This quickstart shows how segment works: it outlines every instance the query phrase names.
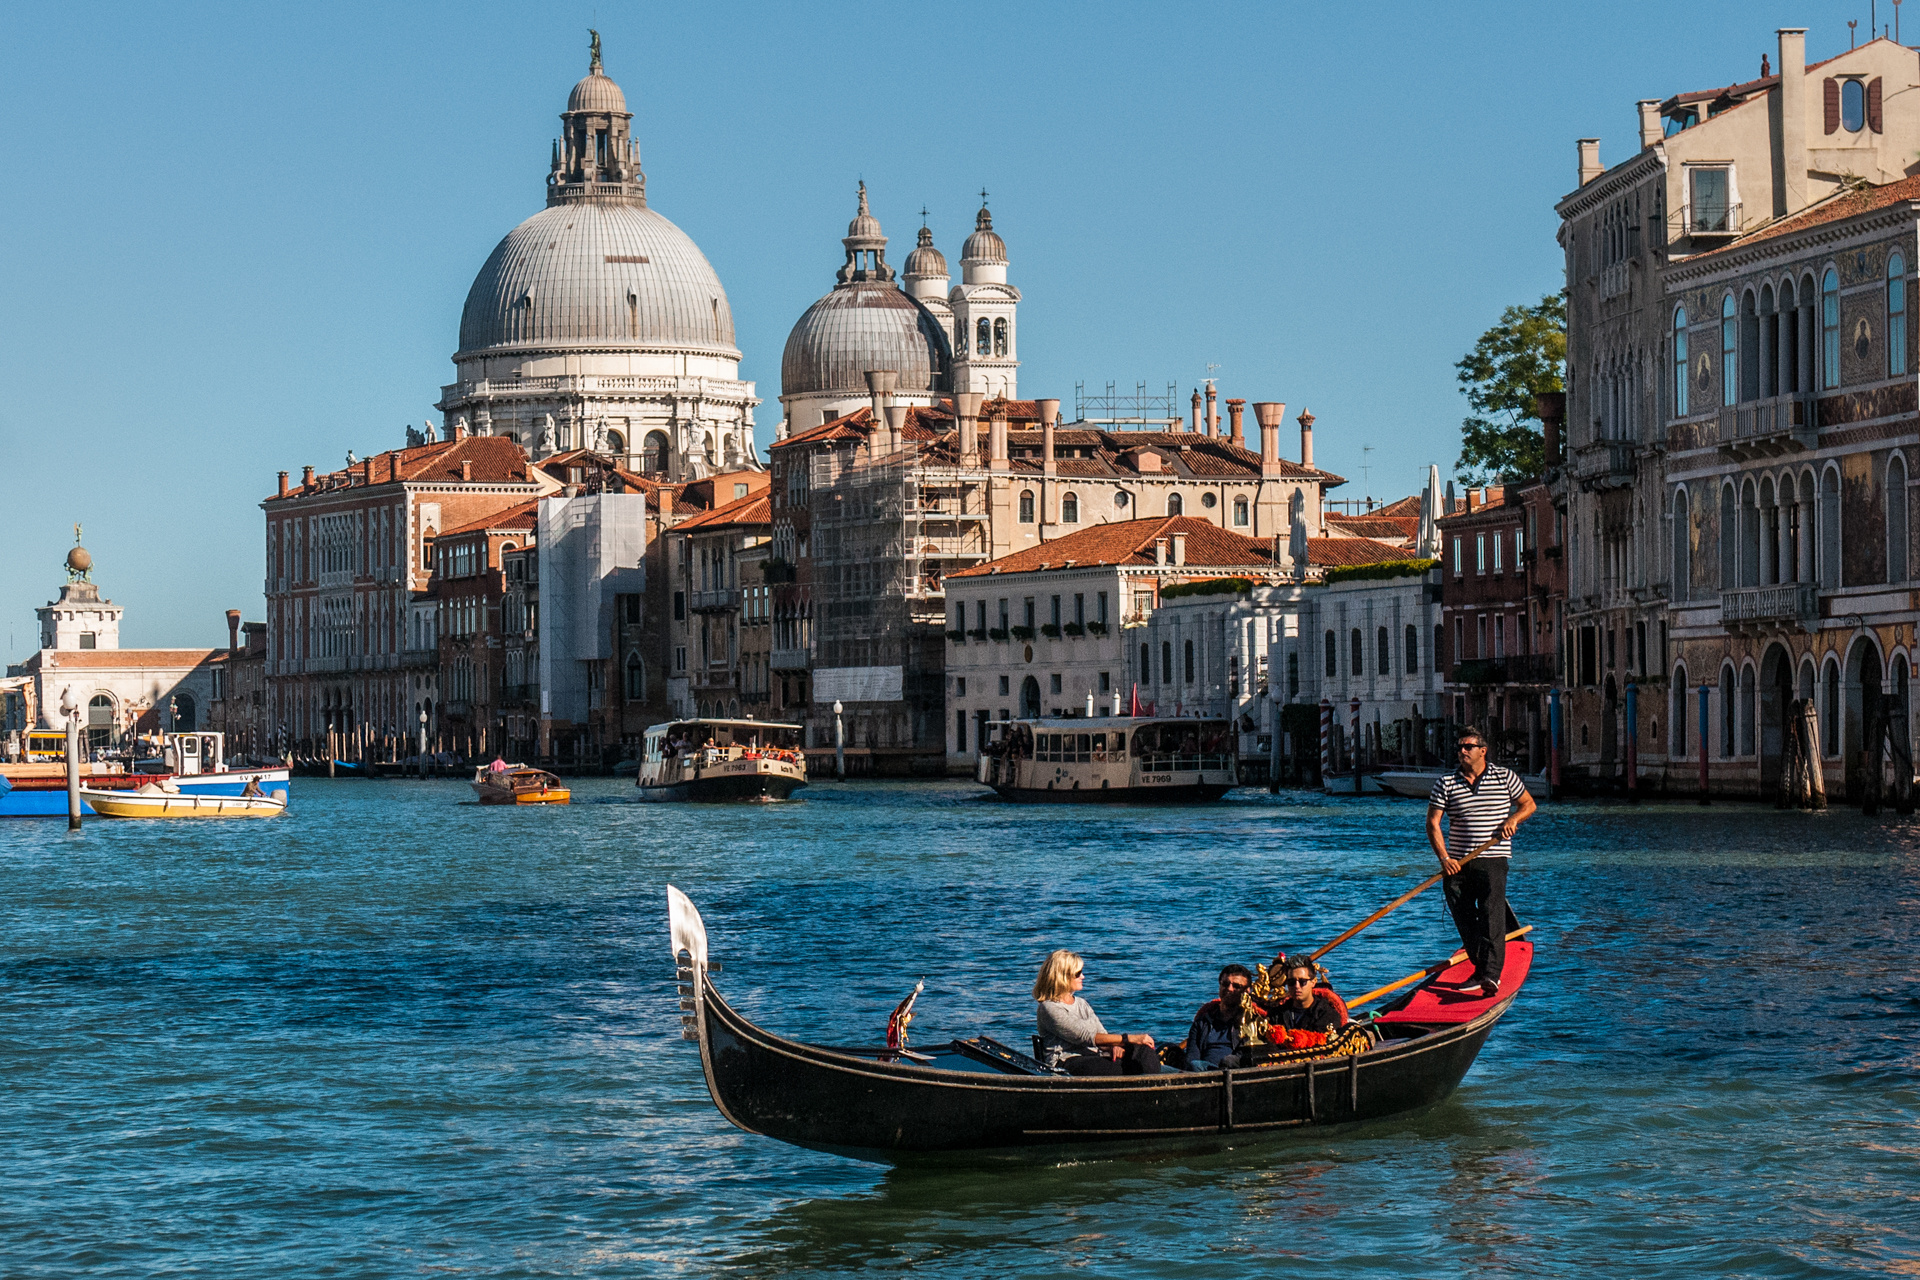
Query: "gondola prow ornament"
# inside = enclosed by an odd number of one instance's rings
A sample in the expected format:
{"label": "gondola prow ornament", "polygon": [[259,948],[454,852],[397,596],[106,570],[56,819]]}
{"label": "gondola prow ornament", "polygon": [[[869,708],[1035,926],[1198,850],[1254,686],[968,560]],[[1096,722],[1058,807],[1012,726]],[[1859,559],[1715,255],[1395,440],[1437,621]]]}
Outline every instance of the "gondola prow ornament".
{"label": "gondola prow ornament", "polygon": [[914,1016],[912,1011],[917,998],[924,991],[924,980],[920,980],[907,997],[896,1006],[888,1021],[886,1039],[886,1046],[889,1051],[902,1051],[908,1046],[908,1027]]}

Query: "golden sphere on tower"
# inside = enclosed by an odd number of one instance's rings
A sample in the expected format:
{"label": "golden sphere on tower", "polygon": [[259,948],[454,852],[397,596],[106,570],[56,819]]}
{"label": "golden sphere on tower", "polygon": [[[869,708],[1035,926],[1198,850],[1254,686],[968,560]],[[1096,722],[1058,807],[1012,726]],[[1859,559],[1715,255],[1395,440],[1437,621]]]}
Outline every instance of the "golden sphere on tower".
{"label": "golden sphere on tower", "polygon": [[67,568],[76,573],[88,573],[93,565],[91,555],[82,547],[77,545],[67,553],[65,561]]}

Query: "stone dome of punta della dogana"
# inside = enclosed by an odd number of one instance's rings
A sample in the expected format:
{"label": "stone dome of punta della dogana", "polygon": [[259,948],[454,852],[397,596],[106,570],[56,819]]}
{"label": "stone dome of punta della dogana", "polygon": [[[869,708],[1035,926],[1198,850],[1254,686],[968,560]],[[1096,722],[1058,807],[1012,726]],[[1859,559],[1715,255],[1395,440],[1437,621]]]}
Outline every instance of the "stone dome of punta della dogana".
{"label": "stone dome of punta della dogana", "polygon": [[438,408],[448,432],[514,436],[535,458],[578,447],[617,455],[629,468],[677,481],[758,465],[753,444],[754,385],[738,378],[740,360],[728,298],[713,268],[689,235],[650,205],[625,95],[603,69],[598,33],[593,33],[589,71],[570,92],[546,181],[546,207],[510,231],[493,250],[472,284],[461,317],[456,382],[444,388]]}

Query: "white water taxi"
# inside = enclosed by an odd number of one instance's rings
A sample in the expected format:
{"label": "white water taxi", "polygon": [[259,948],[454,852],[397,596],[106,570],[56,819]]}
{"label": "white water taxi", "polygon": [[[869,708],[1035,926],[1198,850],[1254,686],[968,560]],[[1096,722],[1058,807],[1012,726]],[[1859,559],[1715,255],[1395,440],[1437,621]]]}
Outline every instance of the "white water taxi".
{"label": "white water taxi", "polygon": [[272,793],[248,796],[210,795],[180,790],[169,783],[149,783],[134,791],[104,790],[81,787],[81,798],[98,816],[114,818],[272,817],[283,813],[287,806],[287,793],[283,788]]}
{"label": "white water taxi", "polygon": [[[1439,778],[1452,771],[1438,768],[1387,770],[1367,777],[1379,791],[1407,798],[1428,799]],[[1538,801],[1548,798],[1549,784],[1545,773],[1529,774],[1521,772],[1519,776],[1531,796]],[[1352,777],[1331,780],[1325,788],[1328,794],[1352,794]]]}
{"label": "white water taxi", "polygon": [[784,800],[808,783],[800,725],[747,720],[697,719],[658,724],[647,729],[635,784],[642,801],[761,802]]}
{"label": "white water taxi", "polygon": [[1226,719],[1115,717],[1022,719],[992,724],[995,736],[982,753],[976,777],[1006,799],[1022,801],[1155,803],[1216,800],[1239,783],[1236,736]]}

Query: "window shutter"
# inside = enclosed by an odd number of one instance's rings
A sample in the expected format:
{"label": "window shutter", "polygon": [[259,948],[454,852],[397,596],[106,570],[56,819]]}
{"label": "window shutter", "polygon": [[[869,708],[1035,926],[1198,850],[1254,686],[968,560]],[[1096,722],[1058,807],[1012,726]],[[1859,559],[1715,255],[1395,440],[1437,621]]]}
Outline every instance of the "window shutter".
{"label": "window shutter", "polygon": [[1883,132],[1882,91],[1882,78],[1876,77],[1867,86],[1867,116],[1869,127],[1876,134]]}
{"label": "window shutter", "polygon": [[1824,132],[1830,136],[1838,130],[1840,122],[1840,90],[1838,80],[1829,76],[1824,82]]}

